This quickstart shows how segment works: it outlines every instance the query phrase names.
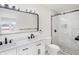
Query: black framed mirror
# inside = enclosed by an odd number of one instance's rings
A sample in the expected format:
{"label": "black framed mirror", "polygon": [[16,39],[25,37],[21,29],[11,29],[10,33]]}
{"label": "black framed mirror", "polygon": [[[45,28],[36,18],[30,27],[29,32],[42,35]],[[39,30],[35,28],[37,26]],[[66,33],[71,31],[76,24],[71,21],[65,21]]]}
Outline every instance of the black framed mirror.
{"label": "black framed mirror", "polygon": [[19,10],[8,8],[0,7],[0,34],[4,34],[13,33],[25,32],[30,31],[39,31],[39,15],[37,13],[33,13]]}

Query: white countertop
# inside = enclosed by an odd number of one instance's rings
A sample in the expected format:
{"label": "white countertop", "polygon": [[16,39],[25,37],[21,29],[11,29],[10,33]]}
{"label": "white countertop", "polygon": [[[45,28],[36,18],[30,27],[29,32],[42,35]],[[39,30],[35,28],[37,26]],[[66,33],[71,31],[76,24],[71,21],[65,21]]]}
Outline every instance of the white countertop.
{"label": "white countertop", "polygon": [[9,44],[7,44],[0,46],[0,52],[4,52],[8,50],[15,49],[21,46],[34,43],[38,41],[41,41],[43,39],[36,39],[32,40],[27,40],[29,41],[25,40],[22,40],[15,43]]}
{"label": "white countertop", "polygon": [[13,49],[17,48],[24,45],[31,44],[38,41],[49,39],[51,39],[51,37],[49,36],[44,36],[38,35],[35,39],[31,39],[23,38],[22,39],[20,38],[16,39],[12,44],[8,44],[2,45],[0,47],[0,52],[2,52]]}

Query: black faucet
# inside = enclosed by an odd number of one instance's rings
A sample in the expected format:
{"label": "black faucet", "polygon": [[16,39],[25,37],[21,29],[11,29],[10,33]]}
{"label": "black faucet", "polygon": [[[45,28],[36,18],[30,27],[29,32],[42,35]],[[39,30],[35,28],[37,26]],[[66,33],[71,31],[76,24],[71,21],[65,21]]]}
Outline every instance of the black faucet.
{"label": "black faucet", "polygon": [[9,43],[7,41],[7,37],[5,37],[5,44]]}
{"label": "black faucet", "polygon": [[2,42],[0,40],[0,45],[2,45]]}
{"label": "black faucet", "polygon": [[31,34],[30,38],[31,36],[31,40],[33,38],[33,34]]}

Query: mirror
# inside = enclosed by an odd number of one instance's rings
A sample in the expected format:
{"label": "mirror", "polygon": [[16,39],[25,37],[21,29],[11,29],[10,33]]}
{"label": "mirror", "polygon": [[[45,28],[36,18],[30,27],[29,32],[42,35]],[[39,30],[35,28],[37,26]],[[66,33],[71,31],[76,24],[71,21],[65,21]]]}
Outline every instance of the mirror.
{"label": "mirror", "polygon": [[28,13],[23,11],[9,10],[11,9],[0,8],[0,32],[1,34],[10,33],[24,32],[31,31],[38,31],[39,26],[39,22],[38,24],[39,20],[39,15],[38,14]]}

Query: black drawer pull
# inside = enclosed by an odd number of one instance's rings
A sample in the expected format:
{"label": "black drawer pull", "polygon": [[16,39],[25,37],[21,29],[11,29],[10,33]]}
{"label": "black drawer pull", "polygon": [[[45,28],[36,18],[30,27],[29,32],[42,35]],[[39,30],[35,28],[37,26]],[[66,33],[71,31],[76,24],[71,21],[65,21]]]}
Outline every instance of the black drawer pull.
{"label": "black drawer pull", "polygon": [[35,46],[40,46],[42,44],[40,43]]}
{"label": "black drawer pull", "polygon": [[25,48],[21,50],[23,50],[24,51],[29,49],[27,48]]}

